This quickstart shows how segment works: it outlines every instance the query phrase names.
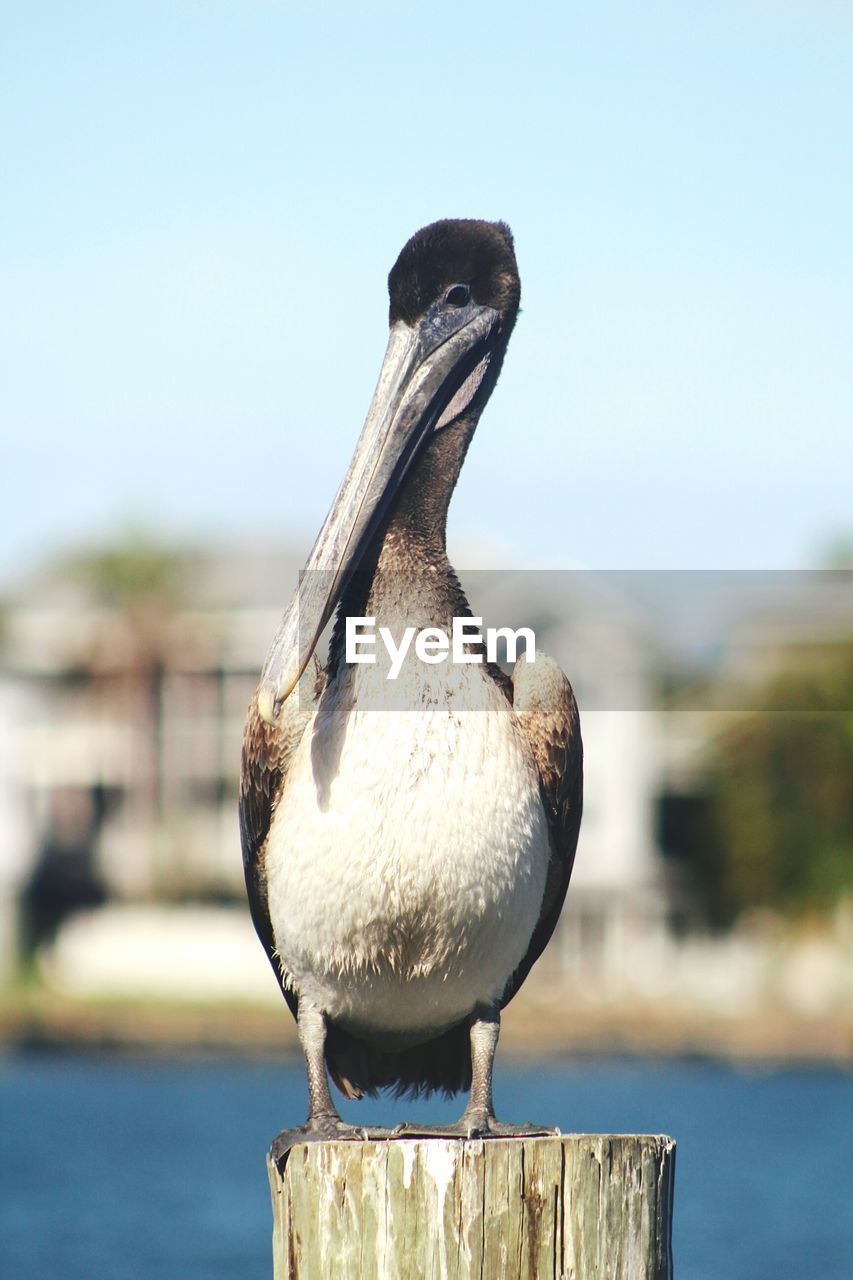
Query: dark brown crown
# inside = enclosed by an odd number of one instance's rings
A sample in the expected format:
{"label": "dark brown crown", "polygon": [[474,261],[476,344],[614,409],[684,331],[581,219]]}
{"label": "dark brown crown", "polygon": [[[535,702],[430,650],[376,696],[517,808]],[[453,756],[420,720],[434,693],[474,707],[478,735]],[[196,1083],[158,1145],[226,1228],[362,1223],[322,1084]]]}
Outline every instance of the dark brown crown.
{"label": "dark brown crown", "polygon": [[514,322],[520,301],[520,282],[511,232],[506,223],[467,219],[446,219],[426,226],[413,235],[401,251],[389,275],[390,323],[400,320],[412,325],[448,288],[456,284],[470,285],[473,301],[493,307],[504,317],[506,335]]}

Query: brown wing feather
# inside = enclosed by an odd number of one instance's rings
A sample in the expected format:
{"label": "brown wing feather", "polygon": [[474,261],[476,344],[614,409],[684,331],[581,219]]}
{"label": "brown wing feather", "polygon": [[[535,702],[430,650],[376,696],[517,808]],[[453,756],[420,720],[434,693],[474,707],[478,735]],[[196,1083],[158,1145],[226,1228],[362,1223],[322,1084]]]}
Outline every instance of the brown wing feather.
{"label": "brown wing feather", "polygon": [[271,727],[259,716],[256,693],[250,703],[243,740],[239,803],[239,815],[244,871],[252,920],[291,1010],[296,1016],[297,1000],[283,973],[277,956],[268,906],[265,861],[266,846],[274,812],[292,756],[312,716],[325,679],[318,663],[314,671],[300,683],[299,696],[293,696],[285,703],[280,724]]}
{"label": "brown wing feather", "polygon": [[583,751],[578,710],[572,687],[555,662],[539,651],[533,664],[522,658],[516,664],[513,675],[513,705],[520,727],[531,748],[540,777],[542,796],[548,819],[551,853],[541,911],[527,953],[510,980],[502,998],[502,1008],[513,998],[552,935],[561,911],[572,871],[581,820],[583,792]]}

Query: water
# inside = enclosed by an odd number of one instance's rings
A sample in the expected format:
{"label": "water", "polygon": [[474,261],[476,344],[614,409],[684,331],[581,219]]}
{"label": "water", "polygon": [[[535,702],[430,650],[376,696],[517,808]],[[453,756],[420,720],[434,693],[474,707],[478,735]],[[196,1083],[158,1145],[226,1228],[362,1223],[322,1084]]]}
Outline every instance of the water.
{"label": "water", "polygon": [[[271,1223],[263,1153],[275,1132],[304,1118],[304,1078],[300,1066],[210,1061],[173,1062],[52,1056],[0,1058],[0,1275],[7,1280],[55,1275],[73,1280],[269,1280]],[[853,1162],[850,1157],[853,1076],[829,1070],[743,1072],[718,1064],[605,1061],[531,1069],[500,1062],[495,1102],[504,1119],[557,1122],[564,1130],[669,1132],[678,1142],[674,1244],[677,1280],[847,1280],[853,1273]],[[346,1115],[374,1123],[396,1122],[404,1116],[435,1120],[451,1118],[458,1109],[453,1103],[403,1104],[386,1101],[350,1105]]]}

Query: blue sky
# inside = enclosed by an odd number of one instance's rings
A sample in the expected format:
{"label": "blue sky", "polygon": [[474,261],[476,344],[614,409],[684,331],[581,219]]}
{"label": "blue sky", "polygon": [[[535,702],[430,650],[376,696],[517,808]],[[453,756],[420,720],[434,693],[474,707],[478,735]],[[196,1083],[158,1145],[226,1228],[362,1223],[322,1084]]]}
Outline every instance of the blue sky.
{"label": "blue sky", "polygon": [[450,515],[454,539],[505,547],[515,563],[616,568],[790,568],[815,562],[826,542],[853,529],[853,9],[825,2],[506,4],[491,0],[300,4],[232,0],[49,3],[8,4],[0,50],[3,197],[0,203],[0,396],[5,466],[0,585],[59,548],[141,521],[171,537],[293,538],[307,550],[342,474],[372,391],[385,343],[387,271],[408,235],[437,216],[504,217],[515,231],[524,306],[499,387],[482,420]]}

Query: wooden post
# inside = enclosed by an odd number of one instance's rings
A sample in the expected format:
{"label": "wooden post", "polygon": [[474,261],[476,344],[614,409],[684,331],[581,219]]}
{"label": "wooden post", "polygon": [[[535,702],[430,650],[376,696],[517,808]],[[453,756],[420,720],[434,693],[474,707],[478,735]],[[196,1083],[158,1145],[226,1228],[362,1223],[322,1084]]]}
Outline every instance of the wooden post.
{"label": "wooden post", "polygon": [[281,1169],[269,1158],[274,1221],[274,1280],[500,1280],[671,1280],[671,1231],[675,1145],[669,1137],[637,1135],[566,1135],[550,1137],[468,1140],[437,1138],[303,1144],[289,1150]]}

